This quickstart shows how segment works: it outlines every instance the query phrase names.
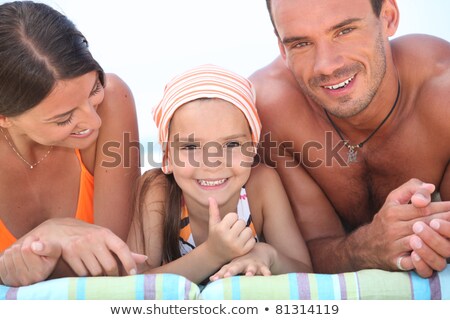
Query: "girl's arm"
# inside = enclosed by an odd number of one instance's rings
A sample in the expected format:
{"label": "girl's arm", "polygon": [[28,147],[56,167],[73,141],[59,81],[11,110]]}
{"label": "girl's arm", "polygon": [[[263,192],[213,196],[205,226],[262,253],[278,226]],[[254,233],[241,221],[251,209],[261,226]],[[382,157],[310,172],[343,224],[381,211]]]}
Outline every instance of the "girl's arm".
{"label": "girl's arm", "polygon": [[281,182],[275,170],[261,165],[253,169],[250,179],[246,185],[247,194],[251,202],[250,206],[256,229],[262,230],[265,243],[258,243],[249,254],[235,259],[210,278],[213,280],[239,274],[252,275],[257,274],[261,275],[280,274],[294,272],[313,272],[308,250],[295,221],[288,199]]}
{"label": "girl's arm", "polygon": [[275,249],[277,254],[271,267],[272,273],[276,274],[292,272],[312,272],[312,265],[309,253],[306,244],[298,227],[286,193],[282,184],[281,180],[275,170],[262,165],[256,168],[255,182],[259,187],[259,192],[264,195],[260,197],[264,201],[262,210],[263,216],[263,224],[262,228],[265,242],[270,245]]}
{"label": "girl's arm", "polygon": [[[233,258],[247,253],[254,245],[254,241],[251,230],[245,226],[245,222],[238,219],[236,214],[230,213],[221,220],[217,204],[213,199],[210,203],[210,218],[208,239],[189,253],[180,258],[166,264],[162,264],[163,248],[163,232],[165,212],[164,207],[166,194],[165,190],[166,184],[165,177],[161,174],[149,185],[143,202],[139,200],[140,191],[138,189],[138,203],[142,202],[139,209],[135,214],[128,239],[128,243],[131,249],[148,256],[147,267],[143,272],[152,273],[171,273],[181,275],[196,283],[200,283]],[[142,179],[146,178],[145,174]]]}

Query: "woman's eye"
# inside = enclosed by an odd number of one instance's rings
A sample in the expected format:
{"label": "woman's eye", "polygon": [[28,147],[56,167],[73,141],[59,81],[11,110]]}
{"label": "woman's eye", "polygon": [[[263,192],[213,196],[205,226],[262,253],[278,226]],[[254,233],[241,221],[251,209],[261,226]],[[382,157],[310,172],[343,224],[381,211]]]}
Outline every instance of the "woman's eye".
{"label": "woman's eye", "polygon": [[97,94],[102,90],[104,89],[103,86],[100,81],[97,81],[96,86],[92,92],[91,92],[90,96],[93,96]]}
{"label": "woman's eye", "polygon": [[69,118],[66,120],[61,122],[57,122],[55,123],[59,126],[63,126],[71,124],[72,120],[72,113]]}

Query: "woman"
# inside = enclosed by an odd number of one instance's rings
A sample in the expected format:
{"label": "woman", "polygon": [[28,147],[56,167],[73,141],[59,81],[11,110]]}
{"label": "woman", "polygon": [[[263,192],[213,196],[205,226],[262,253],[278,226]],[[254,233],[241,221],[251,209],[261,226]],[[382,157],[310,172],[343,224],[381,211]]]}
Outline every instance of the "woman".
{"label": "woman", "polygon": [[138,141],[138,134],[135,107],[131,92],[124,82],[117,76],[105,73],[89,52],[87,40],[65,16],[46,5],[27,1],[0,4],[0,245],[0,283],[13,286],[25,285],[52,277],[72,275],[118,275],[122,265],[126,273],[133,274],[141,257],[132,254],[125,243],[131,220],[131,191],[139,172],[139,151],[124,149],[124,139]]}

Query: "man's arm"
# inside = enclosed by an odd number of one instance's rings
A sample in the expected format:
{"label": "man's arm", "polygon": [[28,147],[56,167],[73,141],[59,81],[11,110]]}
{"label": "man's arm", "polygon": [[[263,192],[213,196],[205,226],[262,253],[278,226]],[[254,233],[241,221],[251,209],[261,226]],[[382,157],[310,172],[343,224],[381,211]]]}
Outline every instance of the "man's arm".
{"label": "man's arm", "polygon": [[[414,223],[420,220],[424,221],[431,220],[431,213],[448,219],[446,211],[450,210],[450,203],[444,202],[431,204],[423,208],[418,208],[409,203],[415,196],[421,204],[417,207],[427,205],[430,201],[430,196],[435,187],[415,179],[411,180],[389,194],[384,205],[374,218],[372,222],[359,228],[350,234],[346,234],[337,214],[321,189],[301,166],[292,167],[293,158],[286,155],[277,155],[272,152],[270,159],[273,161],[286,189],[292,205],[297,222],[310,251],[314,272],[323,273],[336,273],[354,271],[363,269],[376,268],[387,270],[398,270],[397,259],[402,256],[406,257],[402,263],[402,268],[413,270],[414,266],[409,256],[411,251],[410,241]],[[425,269],[421,275],[430,276]]]}
{"label": "man's arm", "polygon": [[[450,128],[448,121],[450,114],[450,106],[448,102],[450,98],[450,43],[442,39],[424,35],[411,35],[402,37],[397,41],[395,51],[398,57],[396,61],[405,78],[415,82],[420,89],[415,99],[416,106],[415,110],[430,137],[430,144],[437,152],[446,166],[444,173],[436,172],[441,175],[441,181],[437,185],[441,201],[450,201],[450,146],[447,142],[450,138]],[[429,223],[417,222],[413,225],[414,236],[410,238],[410,244],[413,249],[411,256],[414,267],[419,274],[431,275],[434,270],[440,270],[446,266],[442,258],[450,258],[450,219],[432,219]],[[411,68],[412,61],[416,67]]]}

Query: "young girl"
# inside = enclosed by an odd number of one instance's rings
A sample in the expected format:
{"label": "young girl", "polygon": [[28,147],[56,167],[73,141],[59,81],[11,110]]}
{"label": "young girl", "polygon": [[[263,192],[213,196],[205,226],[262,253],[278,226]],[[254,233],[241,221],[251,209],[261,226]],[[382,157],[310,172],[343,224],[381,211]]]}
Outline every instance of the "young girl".
{"label": "young girl", "polygon": [[142,176],[138,188],[135,214],[128,240],[131,250],[148,256],[146,271],[152,273],[173,273],[181,275],[196,283],[240,274],[251,275],[267,275],[294,272],[311,272],[311,263],[307,249],[295,221],[286,195],[279,178],[273,169],[263,166],[251,168],[261,129],[259,120],[254,103],[255,99],[251,83],[237,74],[212,65],[204,65],[189,71],[175,78],[166,86],[163,99],[153,112],[163,150],[163,165],[161,169],[150,170]]}

